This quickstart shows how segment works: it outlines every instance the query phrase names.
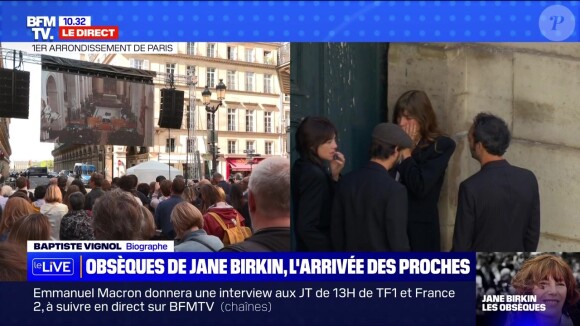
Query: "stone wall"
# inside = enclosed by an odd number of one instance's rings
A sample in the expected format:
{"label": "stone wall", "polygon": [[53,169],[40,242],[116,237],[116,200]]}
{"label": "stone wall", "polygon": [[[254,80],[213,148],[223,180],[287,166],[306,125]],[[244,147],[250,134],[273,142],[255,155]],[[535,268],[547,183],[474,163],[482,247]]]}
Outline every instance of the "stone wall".
{"label": "stone wall", "polygon": [[388,102],[390,114],[399,95],[410,89],[420,89],[426,91],[432,102],[442,129],[457,141],[457,148],[450,162],[440,201],[440,213],[443,250],[450,250],[457,204],[457,192],[460,182],[479,170],[479,163],[471,158],[467,141],[467,131],[475,115],[483,111],[493,113],[505,119],[512,132],[513,140],[505,156],[510,163],[529,169],[536,174],[540,187],[541,209],[541,236],[538,251],[580,251],[580,173],[576,167],[580,166],[580,111],[577,107],[580,102],[580,44],[570,43],[553,44],[549,43],[463,43],[413,44],[391,43],[388,56]]}

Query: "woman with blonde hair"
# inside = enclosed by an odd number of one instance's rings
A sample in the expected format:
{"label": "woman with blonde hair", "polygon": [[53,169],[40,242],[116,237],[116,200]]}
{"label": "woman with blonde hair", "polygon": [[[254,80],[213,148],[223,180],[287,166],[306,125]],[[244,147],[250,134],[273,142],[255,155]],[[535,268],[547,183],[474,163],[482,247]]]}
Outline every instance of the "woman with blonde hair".
{"label": "woman with blonde hair", "polygon": [[183,200],[192,204],[195,204],[197,197],[196,192],[195,194],[194,186],[192,185],[187,185],[182,195]]}
{"label": "woman with blonde hair", "polygon": [[154,238],[156,234],[156,227],[154,217],[148,208],[144,206],[140,206],[141,214],[142,212],[141,229],[140,227],[141,233],[141,240],[150,240]]}
{"label": "woman with blonde hair", "polygon": [[570,317],[569,310],[578,302],[580,295],[573,272],[568,263],[560,257],[550,254],[543,254],[529,259],[524,262],[521,268],[514,277],[512,281],[512,286],[518,295],[534,295],[536,299],[536,304],[544,305],[545,310],[530,312],[515,312],[509,315],[507,324],[511,326],[528,325],[547,326],[567,326],[575,324]]}
{"label": "woman with blonde hair", "polygon": [[29,215],[35,213],[29,201],[23,198],[19,197],[11,197],[7,202],[2,214],[2,219],[0,223],[0,241],[5,241],[8,237],[8,235],[16,221],[21,218]]}
{"label": "woman with blonde hair", "polygon": [[177,237],[175,249],[176,252],[215,252],[223,248],[223,244],[221,240],[215,236],[207,234],[203,228],[204,226],[204,219],[200,211],[189,202],[183,201],[175,206],[171,214],[171,222],[173,225]]}
{"label": "woman with blonde hair", "polygon": [[67,213],[69,209],[66,205],[62,203],[63,199],[62,193],[57,185],[50,185],[47,189],[45,196],[45,204],[41,206],[40,213],[47,216],[51,225],[51,240],[60,240],[60,228],[62,217]]}
{"label": "woman with blonde hair", "polygon": [[34,213],[19,219],[15,222],[8,236],[8,241],[26,247],[28,240],[34,240],[39,241],[50,240],[51,226],[48,219],[44,214]]}

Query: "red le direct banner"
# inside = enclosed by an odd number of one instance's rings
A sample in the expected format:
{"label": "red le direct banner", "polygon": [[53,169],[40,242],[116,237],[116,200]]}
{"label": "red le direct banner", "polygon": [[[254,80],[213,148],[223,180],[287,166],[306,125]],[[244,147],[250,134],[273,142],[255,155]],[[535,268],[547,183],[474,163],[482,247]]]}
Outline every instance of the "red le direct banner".
{"label": "red le direct banner", "polygon": [[118,26],[60,26],[59,29],[59,39],[64,40],[117,40],[119,36],[118,33],[119,29]]}

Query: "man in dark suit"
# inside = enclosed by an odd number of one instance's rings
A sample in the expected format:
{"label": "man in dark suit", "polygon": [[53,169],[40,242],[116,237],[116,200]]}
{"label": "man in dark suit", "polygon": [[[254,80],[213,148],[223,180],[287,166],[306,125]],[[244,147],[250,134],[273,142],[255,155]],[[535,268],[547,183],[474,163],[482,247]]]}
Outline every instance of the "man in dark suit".
{"label": "man in dark suit", "polygon": [[338,251],[410,251],[407,233],[407,189],[391,177],[388,171],[399,158],[400,149],[412,147],[412,139],[398,126],[391,123],[381,123],[373,129],[370,153],[371,160],[362,168],[346,175],[339,182],[335,196],[332,210],[331,233],[333,248]]}
{"label": "man in dark suit", "polygon": [[[28,191],[28,187],[29,183],[27,178],[22,176],[21,176],[16,179],[15,185],[18,188],[16,192],[20,192],[25,196],[29,198],[30,202],[34,202],[36,200],[32,192]],[[11,197],[16,197],[14,193]]]}
{"label": "man in dark suit", "polygon": [[171,221],[171,214],[174,207],[179,203],[183,201],[182,195],[184,191],[185,187],[185,178],[176,177],[173,181],[171,187],[171,196],[159,203],[155,211],[155,220],[157,228],[161,229],[163,236],[170,240],[175,238],[176,234]]}
{"label": "man in dark suit", "polygon": [[102,174],[94,172],[91,176],[89,180],[89,185],[92,190],[85,195],[84,210],[92,210],[93,206],[97,199],[106,193],[102,190],[102,185],[104,180],[104,176]]}
{"label": "man in dark suit", "polygon": [[511,165],[503,158],[511,139],[509,129],[503,120],[493,115],[485,113],[479,113],[475,118],[468,135],[472,157],[479,161],[481,165],[481,170],[461,183],[459,188],[458,203],[453,241],[453,251],[536,251],[539,239],[540,225],[540,203],[538,185],[535,175],[531,171]]}
{"label": "man in dark suit", "polygon": [[230,191],[231,187],[230,183],[224,180],[224,178],[220,173],[216,172],[215,172],[212,177],[213,181],[212,184],[216,185],[222,188],[227,196],[229,196]]}

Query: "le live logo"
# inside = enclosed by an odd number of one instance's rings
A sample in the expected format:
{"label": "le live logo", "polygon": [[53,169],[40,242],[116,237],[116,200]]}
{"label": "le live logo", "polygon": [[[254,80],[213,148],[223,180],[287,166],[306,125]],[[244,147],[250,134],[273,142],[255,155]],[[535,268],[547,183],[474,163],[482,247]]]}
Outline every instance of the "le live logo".
{"label": "le live logo", "polygon": [[34,34],[34,40],[53,40],[54,36],[50,35],[51,28],[56,26],[56,16],[27,16],[27,27],[31,29]]}

